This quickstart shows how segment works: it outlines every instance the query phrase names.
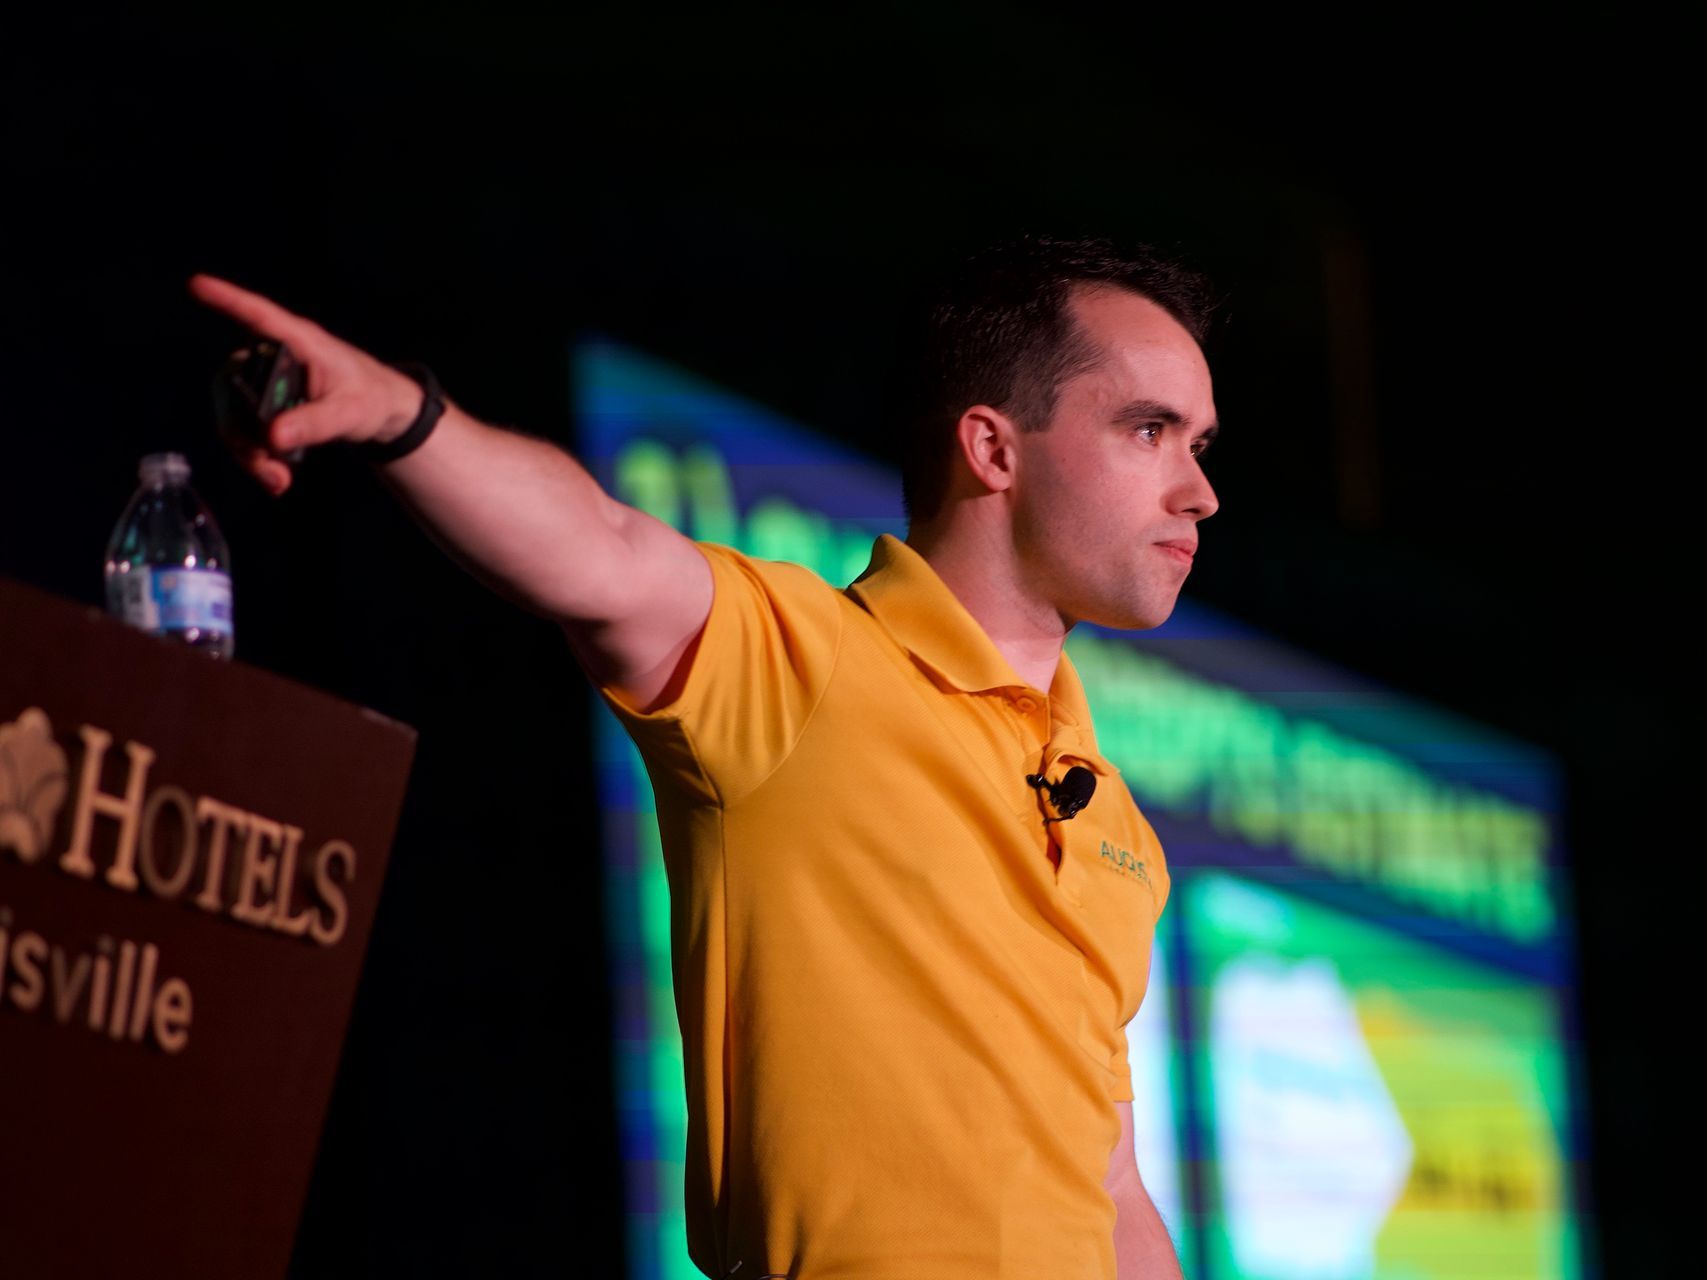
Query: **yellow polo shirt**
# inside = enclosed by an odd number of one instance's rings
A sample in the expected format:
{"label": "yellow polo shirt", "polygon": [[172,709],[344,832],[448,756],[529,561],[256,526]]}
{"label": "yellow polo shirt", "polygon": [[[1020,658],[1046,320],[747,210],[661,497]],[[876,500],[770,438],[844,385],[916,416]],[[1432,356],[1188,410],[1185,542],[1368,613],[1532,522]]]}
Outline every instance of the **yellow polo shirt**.
{"label": "yellow polo shirt", "polygon": [[[754,559],[723,545],[698,543],[714,574],[714,601],[679,697],[642,716],[607,686],[599,691],[638,744],[654,786],[670,891],[675,996],[684,1044],[688,1113],[686,1203],[689,1253],[706,1274],[873,1280],[1114,1280],[1114,1207],[1102,1184],[1120,1130],[1114,1103],[1131,1098],[1124,1032],[1146,989],[1153,927],[1170,891],[1163,851],[1114,767],[1098,754],[1082,686],[1065,653],[1047,695],[1027,685],[919,553],[887,533],[877,539],[869,569],[843,592],[794,564]],[[1058,780],[1075,764],[1099,779],[1089,806],[1063,823],[1027,773]]]}

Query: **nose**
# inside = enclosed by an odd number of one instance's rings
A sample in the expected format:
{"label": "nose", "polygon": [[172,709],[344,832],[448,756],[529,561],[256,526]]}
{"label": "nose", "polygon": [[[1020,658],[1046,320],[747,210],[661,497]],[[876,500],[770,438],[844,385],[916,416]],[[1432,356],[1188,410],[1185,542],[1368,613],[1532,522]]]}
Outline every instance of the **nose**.
{"label": "nose", "polygon": [[1187,455],[1184,473],[1175,489],[1173,509],[1178,513],[1199,521],[1215,514],[1219,505],[1216,495],[1196,457]]}

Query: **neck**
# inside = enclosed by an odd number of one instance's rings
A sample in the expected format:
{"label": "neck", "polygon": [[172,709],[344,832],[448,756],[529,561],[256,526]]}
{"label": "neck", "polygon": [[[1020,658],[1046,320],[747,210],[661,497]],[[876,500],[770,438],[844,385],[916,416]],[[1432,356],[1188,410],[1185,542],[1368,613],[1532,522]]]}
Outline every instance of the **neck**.
{"label": "neck", "polygon": [[967,521],[939,522],[911,526],[905,543],[923,557],[990,638],[1016,673],[1036,690],[1046,693],[1051,687],[1070,625],[1055,607],[1031,593],[1010,538]]}

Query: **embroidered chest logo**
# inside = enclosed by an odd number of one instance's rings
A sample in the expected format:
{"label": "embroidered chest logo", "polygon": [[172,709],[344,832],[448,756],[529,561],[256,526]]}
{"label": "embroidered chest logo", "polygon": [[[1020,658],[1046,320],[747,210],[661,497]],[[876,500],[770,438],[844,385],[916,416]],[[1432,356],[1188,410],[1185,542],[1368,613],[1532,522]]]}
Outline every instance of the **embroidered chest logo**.
{"label": "embroidered chest logo", "polygon": [[1105,840],[1101,842],[1100,858],[1103,865],[1121,874],[1148,884],[1151,883],[1144,861],[1136,856],[1129,850],[1116,848]]}

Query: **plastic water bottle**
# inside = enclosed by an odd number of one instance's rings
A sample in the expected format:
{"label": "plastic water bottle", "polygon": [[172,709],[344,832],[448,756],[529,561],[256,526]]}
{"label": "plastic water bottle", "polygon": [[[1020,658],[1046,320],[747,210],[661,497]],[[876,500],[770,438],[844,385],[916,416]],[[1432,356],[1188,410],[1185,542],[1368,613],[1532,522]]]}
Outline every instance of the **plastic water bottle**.
{"label": "plastic water bottle", "polygon": [[140,484],[115,528],[107,548],[104,569],[108,613],[142,629],[229,660],[235,651],[228,547],[210,511],[189,484],[190,468],[185,456],[175,452],[145,455],[139,466]]}

